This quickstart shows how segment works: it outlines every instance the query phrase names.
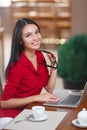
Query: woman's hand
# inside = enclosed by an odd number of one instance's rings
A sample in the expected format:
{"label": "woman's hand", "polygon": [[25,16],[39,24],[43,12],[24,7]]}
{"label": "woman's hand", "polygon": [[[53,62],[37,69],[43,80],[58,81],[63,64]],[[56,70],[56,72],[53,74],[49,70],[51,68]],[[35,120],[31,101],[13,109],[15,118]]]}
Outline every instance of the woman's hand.
{"label": "woman's hand", "polygon": [[56,102],[60,99],[55,95],[50,93],[43,93],[37,96],[36,97],[36,101],[43,102]]}
{"label": "woman's hand", "polygon": [[47,55],[51,63],[51,64],[57,62],[58,62],[58,58],[57,53],[48,54],[50,53],[47,54]]}
{"label": "woman's hand", "polygon": [[51,67],[57,69],[58,63],[58,58],[57,53],[51,54],[52,53],[48,53],[47,55],[51,63]]}

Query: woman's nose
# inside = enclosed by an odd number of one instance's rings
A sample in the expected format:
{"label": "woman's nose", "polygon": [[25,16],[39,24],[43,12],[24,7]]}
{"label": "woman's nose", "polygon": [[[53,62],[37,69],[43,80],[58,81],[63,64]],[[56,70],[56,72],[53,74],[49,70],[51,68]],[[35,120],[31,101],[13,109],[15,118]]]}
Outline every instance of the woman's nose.
{"label": "woman's nose", "polygon": [[33,37],[36,38],[38,36],[35,34],[33,34]]}
{"label": "woman's nose", "polygon": [[38,35],[37,34],[33,34],[33,38],[36,39],[38,38]]}

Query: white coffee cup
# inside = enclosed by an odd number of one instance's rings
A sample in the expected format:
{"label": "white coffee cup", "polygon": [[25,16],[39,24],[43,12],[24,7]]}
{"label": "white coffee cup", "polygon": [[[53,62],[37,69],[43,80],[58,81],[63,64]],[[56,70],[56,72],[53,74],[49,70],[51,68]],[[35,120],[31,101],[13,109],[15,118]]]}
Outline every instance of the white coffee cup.
{"label": "white coffee cup", "polygon": [[43,106],[33,106],[32,109],[32,113],[35,119],[39,119],[40,118],[44,115],[45,111],[45,107]]}
{"label": "white coffee cup", "polygon": [[82,111],[79,112],[77,116],[78,120],[81,125],[87,125],[87,112],[86,108],[83,108]]}

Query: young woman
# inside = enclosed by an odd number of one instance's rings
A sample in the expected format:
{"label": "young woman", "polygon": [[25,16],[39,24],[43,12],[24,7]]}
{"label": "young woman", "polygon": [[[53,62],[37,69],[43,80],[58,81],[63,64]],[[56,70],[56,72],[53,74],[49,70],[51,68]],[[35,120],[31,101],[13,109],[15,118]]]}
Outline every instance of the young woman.
{"label": "young woman", "polygon": [[[54,55],[48,54],[47,54],[49,59],[51,63],[52,68],[50,70],[50,74],[47,68],[45,59],[43,54],[39,49],[41,42],[41,36],[40,29],[36,22],[35,22],[32,20],[25,18],[24,18],[17,21],[15,26],[14,28],[12,42],[11,54],[10,58],[6,71],[6,82],[5,87],[3,92],[1,101],[2,115],[8,116],[10,117],[14,117],[29,104],[33,102],[41,102],[50,101],[55,102],[59,99],[58,98],[56,95],[52,94],[53,90],[54,90],[56,78],[57,66],[56,58]],[[47,92],[45,93],[41,93],[41,92],[44,86]]]}

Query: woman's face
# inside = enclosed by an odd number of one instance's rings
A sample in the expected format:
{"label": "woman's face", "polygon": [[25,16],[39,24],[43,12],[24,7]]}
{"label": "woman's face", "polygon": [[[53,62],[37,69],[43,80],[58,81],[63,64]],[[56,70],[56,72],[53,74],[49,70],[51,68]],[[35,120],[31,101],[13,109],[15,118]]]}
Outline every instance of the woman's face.
{"label": "woman's face", "polygon": [[22,41],[26,52],[26,50],[35,50],[39,48],[40,47],[41,39],[41,34],[37,26],[33,24],[28,24],[23,28],[22,33]]}

